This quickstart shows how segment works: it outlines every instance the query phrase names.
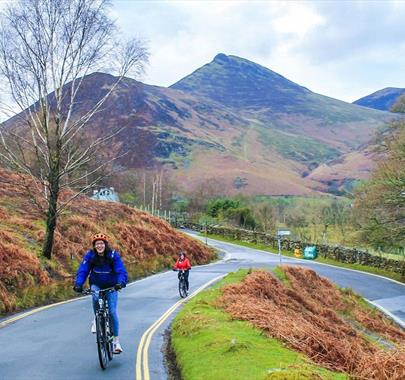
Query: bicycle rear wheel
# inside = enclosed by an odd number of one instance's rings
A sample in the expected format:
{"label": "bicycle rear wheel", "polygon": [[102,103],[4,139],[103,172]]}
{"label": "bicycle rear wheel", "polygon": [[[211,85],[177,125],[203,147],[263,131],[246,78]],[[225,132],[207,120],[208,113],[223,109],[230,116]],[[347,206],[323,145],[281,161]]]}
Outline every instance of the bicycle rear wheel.
{"label": "bicycle rear wheel", "polygon": [[96,318],[97,340],[97,344],[99,360],[101,368],[104,370],[107,368],[108,362],[109,360],[107,347],[106,326],[105,318],[103,316],[97,315]]}

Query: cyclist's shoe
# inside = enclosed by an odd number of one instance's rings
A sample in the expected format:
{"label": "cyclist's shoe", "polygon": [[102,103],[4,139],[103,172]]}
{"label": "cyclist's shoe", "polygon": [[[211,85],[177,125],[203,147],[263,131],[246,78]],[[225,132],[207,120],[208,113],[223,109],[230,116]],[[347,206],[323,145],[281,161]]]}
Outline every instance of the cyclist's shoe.
{"label": "cyclist's shoe", "polygon": [[120,344],[119,339],[118,337],[114,337],[113,342],[114,349],[113,352],[115,354],[119,354],[123,352],[123,350]]}
{"label": "cyclist's shoe", "polygon": [[91,327],[91,333],[94,334],[96,333],[96,323],[95,319],[93,319]]}

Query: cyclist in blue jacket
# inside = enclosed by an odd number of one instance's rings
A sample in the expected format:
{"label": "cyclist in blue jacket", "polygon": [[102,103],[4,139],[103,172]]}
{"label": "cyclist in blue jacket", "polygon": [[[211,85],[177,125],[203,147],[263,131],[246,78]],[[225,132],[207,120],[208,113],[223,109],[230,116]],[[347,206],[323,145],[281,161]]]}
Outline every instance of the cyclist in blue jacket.
{"label": "cyclist in blue jacket", "polygon": [[[89,275],[90,289],[96,292],[93,296],[93,309],[95,313],[98,306],[98,299],[97,290],[113,287],[117,290],[124,288],[128,280],[127,271],[117,251],[111,249],[108,244],[107,236],[103,234],[97,234],[92,237],[92,244],[93,248],[86,253],[80,266],[77,272],[74,288],[75,291],[81,293],[83,290],[83,285]],[[123,350],[119,341],[119,321],[117,311],[118,291],[107,293],[108,301],[112,320],[114,336],[113,345],[114,343],[114,353],[120,354]],[[91,329],[92,333],[96,332],[95,322],[94,320]]]}

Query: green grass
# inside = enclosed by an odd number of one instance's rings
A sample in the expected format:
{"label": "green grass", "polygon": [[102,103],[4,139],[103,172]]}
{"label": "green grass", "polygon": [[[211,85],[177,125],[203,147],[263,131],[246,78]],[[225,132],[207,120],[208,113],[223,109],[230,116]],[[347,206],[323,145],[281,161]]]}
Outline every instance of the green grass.
{"label": "green grass", "polygon": [[275,275],[285,286],[290,287],[290,283],[285,273],[280,267],[275,267],[277,268],[274,268],[273,272]]}
{"label": "green grass", "polygon": [[20,225],[11,224],[6,221],[0,221],[0,229],[4,232],[11,236],[13,240],[13,244],[20,246],[24,248],[29,251],[35,251],[38,255],[40,252],[38,245],[36,241],[35,231],[32,231],[29,229]]}
{"label": "green grass", "polygon": [[20,210],[21,206],[21,202],[16,200],[17,199],[6,196],[2,196],[0,200],[0,206],[4,208],[7,212],[8,214],[12,215],[16,213]]}
{"label": "green grass", "polygon": [[[324,258],[318,256],[318,258],[314,261],[322,263],[336,266],[344,268],[357,270],[362,271],[368,273],[380,275],[389,278],[393,279],[400,282],[405,283],[405,278],[398,273],[393,272],[386,270],[380,269],[375,267],[358,264],[354,264],[344,263],[328,258]],[[272,253],[278,253],[278,249],[270,247],[266,245],[258,243],[252,243],[238,240],[218,235],[208,234],[210,238],[243,246],[255,249],[266,251]],[[284,249],[280,252],[284,255],[290,257],[294,257],[293,252]],[[202,232],[200,236],[205,236]]]}
{"label": "green grass", "polygon": [[363,326],[357,321],[353,312],[353,304],[358,309],[365,311],[374,317],[381,315],[380,311],[369,303],[362,297],[357,294],[350,288],[339,288],[342,296],[342,299],[346,306],[344,311],[338,313],[341,317],[353,327],[360,334],[368,341],[380,349],[387,350],[396,347],[396,343],[383,335],[372,331]]}
{"label": "green grass", "polygon": [[[18,291],[16,295],[16,304],[17,310],[22,310],[34,307],[46,305],[66,300],[78,295],[72,291],[72,281],[67,280],[62,282],[44,285],[38,285],[30,287],[27,287]],[[1,308],[0,310],[0,316],[1,314]]]}
{"label": "green grass", "polygon": [[230,274],[212,289],[204,291],[188,303],[175,319],[172,330],[172,344],[183,380],[218,380],[295,379],[311,379],[315,378],[330,379],[348,379],[345,374],[332,372],[313,364],[303,355],[286,347],[282,342],[266,336],[259,330],[253,327],[246,322],[234,320],[225,312],[215,307],[215,302],[220,294],[220,286],[241,281],[247,274],[248,270],[241,270]]}
{"label": "green grass", "polygon": [[302,136],[297,136],[293,134],[287,134],[274,129],[257,127],[259,134],[264,145],[272,147],[280,154],[284,157],[303,162],[308,162],[312,161],[317,162],[322,162],[339,156],[340,152],[333,148],[314,139]]}

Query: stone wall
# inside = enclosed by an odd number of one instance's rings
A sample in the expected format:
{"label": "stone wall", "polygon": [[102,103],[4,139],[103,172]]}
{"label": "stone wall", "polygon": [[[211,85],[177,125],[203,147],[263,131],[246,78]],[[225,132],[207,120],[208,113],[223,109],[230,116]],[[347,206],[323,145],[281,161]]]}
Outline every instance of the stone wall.
{"label": "stone wall", "polygon": [[[370,254],[366,251],[336,245],[332,245],[313,243],[304,243],[300,241],[282,238],[281,243],[282,248],[292,252],[296,246],[300,247],[302,252],[306,246],[316,246],[318,256],[335,260],[340,262],[354,264],[360,264],[374,267],[398,273],[405,276],[405,260],[394,260]],[[267,245],[273,249],[278,250],[278,241],[276,237],[265,233],[248,230],[230,228],[215,226],[204,226],[196,224],[186,223],[184,227],[190,228],[204,233],[206,228],[208,234],[214,234],[242,241]]]}

